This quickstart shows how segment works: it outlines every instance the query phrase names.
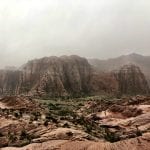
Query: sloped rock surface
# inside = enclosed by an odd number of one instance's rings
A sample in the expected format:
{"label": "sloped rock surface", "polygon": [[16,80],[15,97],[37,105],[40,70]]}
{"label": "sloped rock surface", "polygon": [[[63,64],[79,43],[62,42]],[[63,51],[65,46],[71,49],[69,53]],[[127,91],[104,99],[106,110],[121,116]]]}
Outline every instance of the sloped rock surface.
{"label": "sloped rock surface", "polygon": [[150,84],[150,66],[149,68],[150,62],[150,56],[145,56],[134,53],[127,55],[123,55],[119,57],[106,60],[93,59],[89,59],[89,63],[94,66],[97,70],[102,71],[108,72],[111,71],[120,69],[123,66],[128,64],[132,64],[131,63],[137,66],[139,66],[142,71],[146,77],[147,81],[148,79],[149,86]]}
{"label": "sloped rock surface", "polygon": [[91,67],[88,63],[86,59],[78,57],[79,56],[74,56],[66,57],[68,56],[64,56],[59,58],[57,57],[44,58],[39,60],[30,61],[25,67],[24,65],[23,74],[23,80],[22,87],[27,87],[25,86],[29,85],[29,88],[32,93],[43,94],[47,94],[51,96],[63,96],[72,94],[75,95],[81,94],[82,92],[85,93],[89,91],[88,82],[90,80],[91,72]]}
{"label": "sloped rock surface", "polygon": [[113,76],[109,74],[96,73],[86,59],[78,56],[72,55],[73,56],[51,57],[47,57],[30,61],[22,67],[20,71],[0,70],[0,95],[12,95],[25,94],[33,96],[49,96],[53,97],[66,96],[78,96],[96,93],[105,92],[112,92],[117,91],[117,82]]}
{"label": "sloped rock surface", "polygon": [[0,70],[0,95],[4,95],[17,94],[19,92],[20,82],[20,77],[21,73],[20,71],[4,70]]}
{"label": "sloped rock surface", "polygon": [[75,95],[84,94],[88,92],[89,92],[89,83],[91,75],[91,67],[88,63],[86,59],[76,56],[64,56],[60,57],[47,57],[30,61],[22,67],[21,71],[17,71],[3,70],[0,71],[0,93],[1,95],[16,94],[21,94],[19,93],[34,95],[39,95],[58,96]]}
{"label": "sloped rock surface", "polygon": [[40,150],[48,150],[46,149],[53,150],[130,150],[128,149],[135,150],[149,150],[150,144],[150,134],[146,134],[141,137],[128,140],[126,140],[119,142],[113,143],[99,142],[81,141],[68,141],[62,140],[54,141],[50,141],[42,143],[34,143],[29,145],[22,148],[12,148],[10,147],[6,148],[2,148],[2,150],[35,150],[33,149]]}
{"label": "sloped rock surface", "polygon": [[118,82],[114,76],[113,74],[109,73],[102,73],[101,71],[101,73],[94,71],[91,78],[90,84],[92,93],[96,94],[107,93],[116,94],[118,91]]}
{"label": "sloped rock surface", "polygon": [[122,67],[119,71],[111,73],[107,73],[99,72],[93,69],[86,59],[78,56],[72,55],[73,56],[51,57],[47,57],[30,61],[21,68],[21,70],[0,70],[0,95],[14,95],[23,94],[32,96],[59,97],[65,97],[72,96],[76,97],[84,95],[107,93],[114,94],[120,92],[120,94],[129,94],[133,95],[138,94],[145,94],[149,93],[149,87],[144,75],[141,71],[140,68],[134,65],[127,65]]}
{"label": "sloped rock surface", "polygon": [[113,143],[105,143],[100,142],[96,143],[88,142],[72,142],[64,144],[61,148],[61,150],[127,150],[131,149],[134,150],[138,150],[142,149],[145,150],[149,150],[150,142],[150,134],[146,135],[143,136],[143,137],[127,140],[119,142]]}
{"label": "sloped rock surface", "polygon": [[137,94],[148,94],[149,92],[149,87],[146,79],[144,75],[141,71],[139,67],[131,64],[130,65],[126,65],[121,68],[116,74],[116,77],[118,81],[119,85],[119,92],[122,94],[136,95]]}
{"label": "sloped rock surface", "polygon": [[16,109],[20,110],[18,109],[24,109],[33,111],[36,110],[42,110],[42,109],[36,101],[29,97],[21,96],[5,96],[7,97],[2,97],[4,98],[0,99],[0,107],[1,109],[1,105],[5,107],[5,108],[14,109],[14,110]]}

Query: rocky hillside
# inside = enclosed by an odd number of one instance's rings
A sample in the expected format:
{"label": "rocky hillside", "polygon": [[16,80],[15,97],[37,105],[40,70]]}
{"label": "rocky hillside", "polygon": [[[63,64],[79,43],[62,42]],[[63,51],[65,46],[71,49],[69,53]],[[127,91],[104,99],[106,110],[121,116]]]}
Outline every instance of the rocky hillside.
{"label": "rocky hillside", "polygon": [[119,68],[121,67],[128,64],[133,64],[140,67],[141,71],[143,72],[146,77],[147,81],[148,79],[149,86],[150,84],[150,66],[149,68],[150,62],[150,56],[145,56],[134,53],[129,55],[124,55],[119,57],[106,60],[92,59],[90,59],[88,60],[90,64],[94,66],[97,70],[102,71],[108,72],[109,71],[121,69]]}
{"label": "rocky hillside", "polygon": [[27,94],[46,95],[47,94],[50,96],[60,96],[74,94],[74,95],[88,92],[89,90],[88,82],[89,82],[91,75],[91,67],[88,63],[86,59],[78,57],[79,56],[74,56],[66,57],[68,56],[64,56],[59,58],[57,57],[47,57],[30,61],[22,67],[21,71],[0,70],[0,89],[1,94],[18,94],[22,93]]}
{"label": "rocky hillside", "polygon": [[115,75],[119,84],[119,92],[122,94],[136,95],[137,94],[148,94],[149,92],[149,87],[144,75],[141,71],[139,67],[134,65],[126,65],[122,67]]}
{"label": "rocky hillside", "polygon": [[20,80],[21,72],[19,71],[3,70],[0,70],[0,95],[6,95],[15,94],[19,92]]}
{"label": "rocky hillside", "polygon": [[32,96],[59,97],[64,97],[73,96],[73,97],[85,95],[95,95],[103,93],[111,93],[115,94],[119,92],[122,94],[137,94],[141,93],[143,94],[147,94],[149,90],[145,77],[138,67],[134,66],[129,67],[125,68],[124,66],[121,70],[114,73],[99,72],[90,65],[86,59],[78,56],[72,55],[74,56],[51,57],[47,57],[30,61],[24,65],[20,70],[0,70],[0,95],[14,95],[23,94]]}
{"label": "rocky hillside", "polygon": [[73,56],[67,57],[68,56],[65,56],[61,57],[47,57],[40,59],[34,60],[27,63],[23,68],[22,75],[21,92],[29,92],[33,94],[34,93],[40,95],[45,95],[47,94],[51,96],[62,96],[69,95],[71,94],[76,95],[89,92],[89,88],[88,84],[91,76],[91,67],[88,63],[86,59],[77,56]]}
{"label": "rocky hillside", "polygon": [[[50,96],[54,97],[63,96],[75,96],[88,95],[93,93],[108,92],[117,91],[117,83],[111,75],[105,74],[98,74],[93,70],[91,66],[86,59],[78,56],[72,55],[74,56],[51,57],[47,57],[30,61],[22,67],[20,71],[0,70],[0,95],[24,94],[40,96]],[[112,85],[108,86],[111,81]]]}

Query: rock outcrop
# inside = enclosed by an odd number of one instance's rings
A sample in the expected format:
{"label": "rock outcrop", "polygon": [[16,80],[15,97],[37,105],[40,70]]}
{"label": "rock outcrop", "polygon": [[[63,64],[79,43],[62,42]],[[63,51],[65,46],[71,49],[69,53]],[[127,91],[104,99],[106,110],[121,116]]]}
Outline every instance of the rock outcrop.
{"label": "rock outcrop", "polygon": [[91,74],[91,67],[88,63],[86,59],[77,56],[73,56],[67,57],[68,56],[64,56],[60,57],[48,57],[28,62],[23,68],[22,75],[22,80],[20,92],[28,92],[31,94],[33,94],[55,96],[78,95],[80,94],[89,92],[89,87],[88,85],[90,80]]}
{"label": "rock outcrop", "polygon": [[26,110],[34,112],[32,111],[42,111],[42,109],[39,104],[39,103],[33,100],[32,98],[23,96],[5,96],[7,97],[2,97],[4,98],[0,99],[0,107],[1,105],[6,107],[3,108],[5,108],[15,110],[15,109],[18,110],[22,110],[26,109]]}
{"label": "rock outcrop", "polygon": [[131,64],[131,63],[135,65],[140,67],[141,70],[144,74],[149,84],[150,87],[150,66],[149,68],[150,62],[150,56],[144,56],[139,54],[133,53],[128,55],[123,55],[119,57],[105,60],[94,59],[90,59],[88,60],[90,64],[96,68],[96,70],[107,72],[120,69],[120,67],[125,66],[123,65]]}
{"label": "rock outcrop", "polygon": [[77,56],[73,56],[67,57],[68,56],[64,56],[62,57],[47,57],[40,59],[33,60],[24,65],[21,71],[12,71],[4,70],[0,71],[0,91],[1,95],[15,94],[19,94],[21,93],[25,94],[38,95],[61,96],[70,95],[76,95],[89,92],[89,83],[91,75],[91,67],[88,63],[86,59]]}
{"label": "rock outcrop", "polygon": [[[33,96],[49,96],[53,97],[68,96],[76,96],[89,95],[94,93],[107,92],[117,91],[117,84],[113,77],[113,76],[107,74],[97,73],[93,70],[91,66],[86,59],[78,56],[72,55],[73,56],[51,57],[47,57],[30,61],[22,67],[19,71],[15,70],[0,70],[0,95],[13,95],[24,94]],[[108,87],[111,81],[112,85]]]}
{"label": "rock outcrop", "polygon": [[[72,118],[73,122],[67,127],[62,124],[64,120],[57,118],[56,113],[54,117],[58,120],[53,121],[51,116],[52,112],[48,113],[45,112],[40,109],[37,112],[37,107],[32,100],[24,97],[7,97],[3,98],[0,102],[7,107],[0,109],[0,149],[5,150],[17,149],[20,150],[34,149],[41,150],[51,149],[66,150],[109,150],[113,149],[118,150],[124,150],[131,149],[140,150],[138,149],[148,150],[150,145],[150,97],[144,96],[137,96],[133,97],[125,97],[122,99],[115,99],[108,101],[108,99],[102,99],[85,102],[83,106],[76,112],[73,112],[78,114],[78,118]],[[86,128],[88,124],[89,127],[93,127],[90,133],[90,130],[86,130],[80,126],[84,124]],[[22,110],[19,109],[24,103],[27,107]],[[69,122],[70,118],[66,116],[65,121]],[[33,109],[30,111],[28,110],[29,106]],[[81,118],[79,117],[79,110],[82,116]],[[45,109],[43,104],[42,110],[46,110]],[[97,135],[101,135],[98,139]],[[44,124],[46,120],[47,124]],[[35,112],[34,110],[34,105],[35,107]],[[103,106],[107,106],[104,108]],[[12,109],[12,107],[16,109]],[[45,116],[43,119],[43,115]],[[68,108],[68,101],[67,106]]]}
{"label": "rock outcrop", "polygon": [[115,94],[118,92],[118,82],[114,75],[110,73],[105,73],[99,72],[101,73],[97,72],[93,72],[93,75],[92,73],[90,84],[92,94],[93,92],[96,95],[104,93]]}
{"label": "rock outcrop", "polygon": [[16,148],[10,147],[2,148],[2,150],[28,150],[26,149],[35,150],[33,149],[40,150],[48,150],[46,149],[53,150],[55,149],[60,150],[113,150],[127,150],[131,149],[138,150],[149,150],[150,144],[150,134],[146,134],[141,137],[127,140],[119,142],[113,143],[100,142],[82,141],[73,141],[61,140],[55,141],[57,140],[51,141],[40,143],[34,143],[24,147],[20,148]]}
{"label": "rock outcrop", "polygon": [[0,95],[13,95],[18,93],[19,88],[21,72],[19,71],[4,70],[0,70]]}
{"label": "rock outcrop", "polygon": [[130,65],[126,65],[122,67],[119,71],[116,72],[116,76],[115,74],[117,80],[119,84],[119,92],[122,94],[136,95],[137,94],[148,94],[149,92],[149,88],[148,83],[144,75],[141,71],[139,67],[131,64]]}
{"label": "rock outcrop", "polygon": [[0,70],[0,96],[7,95],[14,95],[23,94],[32,96],[59,97],[66,97],[71,96],[76,97],[84,95],[98,94],[105,93],[109,93],[114,94],[119,92],[122,94],[146,94],[150,91],[146,80],[144,74],[140,71],[139,67],[133,65],[129,65],[125,66],[114,75],[114,73],[105,73],[96,71],[88,62],[86,59],[78,56],[72,55],[73,56],[51,57],[46,57],[39,59],[37,59],[30,61],[26,64],[19,70]]}

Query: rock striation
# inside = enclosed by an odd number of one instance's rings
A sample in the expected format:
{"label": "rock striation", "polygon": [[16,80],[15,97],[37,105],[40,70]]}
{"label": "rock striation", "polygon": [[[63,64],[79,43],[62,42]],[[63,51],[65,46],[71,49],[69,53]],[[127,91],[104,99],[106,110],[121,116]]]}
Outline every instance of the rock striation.
{"label": "rock striation", "polygon": [[56,57],[52,56],[50,57],[46,57],[39,59],[32,60],[22,66],[20,70],[0,70],[0,96],[9,95],[19,95],[21,94],[33,96],[58,97],[66,97],[71,96],[76,97],[84,95],[94,95],[98,94],[105,93],[115,94],[119,92],[122,94],[146,94],[150,91],[146,80],[144,75],[141,71],[139,67],[132,65],[127,65],[123,67],[118,71],[114,73],[108,73],[100,72],[96,70],[88,63],[87,59],[74,55],[71,56],[66,56]]}
{"label": "rock striation", "polygon": [[77,96],[88,95],[96,92],[97,93],[104,91],[104,92],[116,90],[116,83],[111,86],[108,86],[110,82],[115,82],[113,78],[109,75],[105,74],[96,73],[86,59],[78,56],[72,55],[73,56],[50,57],[46,57],[39,59],[37,59],[30,61],[21,68],[21,70],[0,70],[0,95],[13,95],[24,94],[33,96],[49,96],[53,97],[68,96]]}
{"label": "rock striation", "polygon": [[119,57],[106,60],[92,59],[90,59],[88,60],[90,64],[96,68],[96,70],[102,71],[106,72],[120,69],[123,66],[128,64],[132,64],[131,63],[135,65],[140,67],[141,70],[144,74],[149,84],[150,87],[150,66],[149,68],[150,62],[150,56],[144,56],[139,54],[133,53],[128,55],[123,55]]}
{"label": "rock striation", "polygon": [[33,60],[24,65],[20,71],[1,70],[0,73],[0,94],[3,95],[13,94],[15,95],[23,93],[24,94],[39,95],[60,96],[71,95],[76,95],[89,92],[89,83],[91,75],[91,67],[88,63],[86,59],[76,56],[63,56],[61,57],[47,57],[40,59]]}
{"label": "rock striation", "polygon": [[20,85],[20,80],[21,72],[16,70],[17,71],[7,70],[0,70],[0,95],[13,95],[18,93],[19,91],[18,92]]}
{"label": "rock striation", "polygon": [[89,87],[88,85],[90,80],[91,74],[91,67],[88,63],[86,59],[76,56],[69,56],[71,57],[65,56],[61,56],[63,57],[47,57],[40,59],[34,60],[29,62],[23,67],[22,74],[22,80],[21,87],[20,91],[21,93],[28,92],[31,94],[43,95],[56,96],[57,96],[78,95],[82,93],[86,93],[89,92]]}
{"label": "rock striation", "polygon": [[144,75],[141,71],[139,67],[132,64],[128,64],[130,65],[124,65],[116,74],[116,78],[119,84],[119,92],[122,94],[136,95],[137,94],[148,94],[149,92],[149,88],[148,83]]}

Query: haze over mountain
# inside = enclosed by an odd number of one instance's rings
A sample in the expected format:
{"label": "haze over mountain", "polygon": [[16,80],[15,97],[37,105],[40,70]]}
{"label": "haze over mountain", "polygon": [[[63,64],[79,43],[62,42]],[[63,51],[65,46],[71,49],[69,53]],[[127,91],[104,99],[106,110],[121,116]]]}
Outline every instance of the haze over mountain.
{"label": "haze over mountain", "polygon": [[90,57],[95,57],[101,59],[115,57],[133,52],[135,52],[146,55],[150,55],[150,44],[149,46],[150,33],[149,29],[150,23],[150,0],[127,0],[123,1],[117,0],[76,0],[25,0],[1,0],[0,4],[0,61],[1,59],[0,68],[10,65],[19,65],[24,63],[31,59],[40,58],[45,56],[76,55],[89,58]]}
{"label": "haze over mountain", "polygon": [[[10,95],[8,94],[14,95],[23,94],[35,96],[46,96],[55,97],[64,96],[62,97],[71,96],[78,96],[96,94],[104,93],[117,94],[117,93],[124,94],[145,94],[149,93],[149,87],[145,78],[145,76],[142,72],[140,68],[137,64],[131,65],[130,63],[127,68],[125,64],[129,61],[124,61],[123,63],[119,62],[125,59],[122,58],[135,58],[134,61],[138,61],[137,57],[138,58],[144,56],[133,54],[129,56],[123,56],[120,58],[113,59],[115,63],[111,63],[111,65],[116,65],[117,71],[113,71],[114,68],[112,66],[112,70],[107,69],[104,64],[100,62],[100,64],[103,64],[102,68],[98,68],[101,66],[94,67],[88,63],[88,59],[74,55],[57,57],[56,56],[46,57],[40,59],[36,59],[29,61],[17,70],[11,67],[0,71],[0,95]],[[117,64],[123,65],[123,69],[118,67]],[[141,64],[146,68],[149,67],[143,64]],[[108,70],[104,72],[103,68]],[[147,76],[149,80],[150,76]],[[94,62],[94,60],[90,60]]]}
{"label": "haze over mountain", "polygon": [[[117,83],[114,77],[107,74],[107,76],[104,74],[98,75],[93,69],[86,59],[78,56],[73,55],[71,56],[67,56],[55,57],[57,56],[46,57],[29,61],[20,68],[20,70],[0,70],[0,94],[3,95],[13,94],[14,95],[21,94],[21,93],[25,94],[41,96],[53,96],[51,97],[58,96],[68,96],[72,95],[77,96],[88,94],[95,92],[100,93],[101,91],[108,92],[113,92],[117,91]],[[108,83],[109,86],[111,81],[112,85],[108,87]]]}
{"label": "haze over mountain", "polygon": [[150,0],[0,0],[0,150],[87,150],[150,150],[150,43]]}
{"label": "haze over mountain", "polygon": [[140,68],[145,75],[149,83],[150,81],[150,56],[144,56],[139,54],[133,53],[128,55],[123,55],[119,57],[105,60],[95,59],[89,59],[89,63],[94,66],[97,70],[107,72],[115,70],[119,70],[120,68],[121,67],[127,64],[133,64],[140,67]]}
{"label": "haze over mountain", "polygon": [[49,149],[70,150],[70,146],[74,150],[94,150],[92,149],[98,150],[99,148],[120,150],[127,150],[126,147],[137,150],[141,149],[148,150],[150,136],[149,132],[150,126],[150,96],[149,98],[150,89],[144,74],[138,66],[131,64],[125,65],[117,70],[109,72],[99,71],[91,65],[89,64],[87,59],[79,56],[72,55],[68,56],[55,57],[57,56],[46,57],[29,61],[18,70],[12,67],[9,67],[4,70],[0,70],[0,98],[0,112],[0,149],[4,150],[19,149],[17,150],[30,149],[44,150]]}

